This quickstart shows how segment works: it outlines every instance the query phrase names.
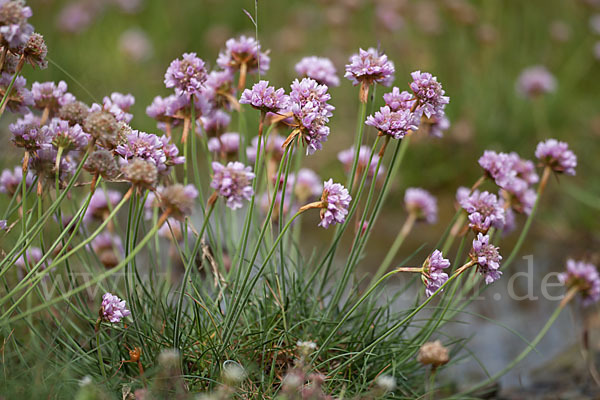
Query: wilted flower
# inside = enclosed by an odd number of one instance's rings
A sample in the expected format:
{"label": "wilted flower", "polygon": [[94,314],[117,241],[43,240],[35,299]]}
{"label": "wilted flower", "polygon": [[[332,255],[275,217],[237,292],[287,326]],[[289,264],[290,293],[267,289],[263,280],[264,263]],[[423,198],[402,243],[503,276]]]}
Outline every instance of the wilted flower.
{"label": "wilted flower", "polygon": [[410,83],[410,87],[416,97],[418,104],[418,110],[428,118],[434,117],[440,119],[444,116],[444,108],[449,102],[449,97],[444,96],[445,92],[442,87],[442,86],[432,74],[426,72],[417,71],[410,73],[414,81]]}
{"label": "wilted flower", "polygon": [[192,185],[173,184],[175,185],[167,186],[160,191],[160,199],[162,208],[170,211],[174,218],[182,219],[192,213],[194,204],[198,194],[197,189]]}
{"label": "wilted flower", "polygon": [[424,365],[431,365],[433,369],[446,364],[449,360],[448,349],[438,340],[437,341],[424,343],[419,350],[417,357],[417,361]]}
{"label": "wilted flower", "polygon": [[332,178],[325,182],[321,199],[322,205],[320,216],[322,221],[317,225],[327,228],[332,224],[344,222],[348,213],[348,208],[352,199],[347,189],[342,185],[338,183],[333,183]]}
{"label": "wilted flower", "polygon": [[101,176],[105,179],[110,180],[114,179],[119,173],[119,169],[112,153],[104,149],[98,149],[91,154],[84,165],[84,168],[91,173]]}
{"label": "wilted flower", "polygon": [[252,187],[251,182],[255,177],[251,167],[247,167],[239,162],[230,162],[225,166],[218,162],[212,162],[213,172],[213,178],[210,185],[216,192],[220,196],[225,198],[227,206],[234,210],[242,207],[242,200],[250,200],[254,193]]}
{"label": "wilted flower", "polygon": [[85,120],[89,114],[89,107],[83,103],[75,100],[63,105],[58,111],[58,115],[57,116],[61,119],[68,121],[72,125],[78,124],[83,127]]}
{"label": "wilted flower", "polygon": [[248,104],[255,108],[264,112],[272,112],[277,113],[286,107],[288,102],[288,96],[286,96],[283,88],[276,89],[272,86],[269,86],[269,81],[262,80],[253,85],[252,89],[245,89],[240,99],[240,104]]}
{"label": "wilted flower", "polygon": [[320,84],[323,84],[329,86],[339,86],[340,82],[335,66],[329,58],[313,56],[311,57],[306,57],[296,64],[295,69],[298,74],[302,77],[307,77],[316,81]]}
{"label": "wilted flower", "polygon": [[330,131],[326,125],[332,115],[334,107],[327,103],[331,97],[328,91],[328,87],[324,85],[320,85],[315,81],[309,78],[305,78],[300,81],[296,80],[291,84],[290,101],[289,109],[291,112],[302,135],[303,140],[307,145],[307,154],[312,154],[317,150],[322,149],[322,142],[326,141]]}
{"label": "wilted flower", "polygon": [[428,223],[432,224],[437,221],[437,199],[425,190],[420,188],[406,188],[404,199],[406,208],[408,212],[413,214],[420,220],[424,220]]}
{"label": "wilted flower", "polygon": [[41,69],[46,69],[48,64],[46,60],[47,52],[47,48],[46,44],[42,35],[38,33],[33,33],[29,38],[23,50],[24,60],[35,68],[37,66]]}
{"label": "wilted flower", "polygon": [[[380,158],[377,153],[374,154],[369,165],[369,159],[371,155],[371,149],[367,146],[361,146],[359,152],[357,170],[359,174],[368,169],[368,178],[373,178]],[[351,148],[338,153],[338,160],[344,165],[344,169],[347,173],[351,170],[355,155],[355,149],[353,145]],[[384,172],[384,167],[380,166],[377,177],[381,176]]]}
{"label": "wilted flower", "polygon": [[103,295],[100,313],[102,319],[109,322],[114,323],[120,322],[122,318],[129,316],[131,313],[126,307],[126,302],[118,297],[108,292]]}
{"label": "wilted flower", "polygon": [[372,116],[368,116],[365,124],[376,128],[381,134],[388,135],[395,139],[402,139],[409,131],[413,131],[417,129],[419,124],[418,116],[409,109],[400,109],[397,111],[392,111],[389,106],[384,106]]}
{"label": "wilted flower", "polygon": [[568,148],[568,144],[564,142],[558,141],[555,139],[549,139],[538,144],[535,153],[536,157],[545,165],[550,167],[555,172],[560,173],[564,173],[568,175],[575,175],[575,168],[577,165],[577,156]]}
{"label": "wilted flower", "polygon": [[172,61],[165,74],[164,82],[167,88],[174,88],[178,95],[184,95],[188,98],[193,95],[199,95],[203,88],[203,85],[207,78],[207,73],[204,61],[197,57],[196,53],[184,53],[181,59],[177,59]]}
{"label": "wilted flower", "polygon": [[240,134],[233,132],[229,132],[221,135],[222,136],[210,138],[207,143],[208,150],[214,153],[221,153],[227,156],[235,156],[239,153],[240,139]]}
{"label": "wilted flower", "polygon": [[476,190],[460,202],[461,206],[468,214],[469,226],[477,232],[481,232],[486,233],[492,227],[502,229],[505,223],[505,211],[495,194],[486,191],[482,192]]}
{"label": "wilted flower", "polygon": [[358,53],[351,56],[349,65],[348,63],[345,68],[346,70],[344,77],[348,79],[355,85],[362,83],[369,85],[378,83],[388,87],[393,82],[395,69],[393,62],[389,60],[385,54],[380,54],[377,49],[371,48],[364,50],[361,48]]}
{"label": "wilted flower", "polygon": [[567,271],[564,273],[559,274],[559,280],[570,288],[577,288],[582,298],[582,303],[585,307],[593,304],[600,300],[600,276],[597,269],[593,264],[580,261],[576,261],[568,258],[566,267]]}
{"label": "wilted flower", "polygon": [[90,112],[85,119],[83,127],[85,131],[89,133],[100,146],[109,149],[113,149],[117,146],[118,134],[120,128],[118,122],[112,114],[104,111]]}
{"label": "wilted flower", "polygon": [[144,160],[139,158],[134,158],[122,167],[122,171],[125,179],[134,185],[142,188],[153,189],[158,179],[158,171],[156,166],[153,162]]}
{"label": "wilted flower", "polygon": [[477,264],[479,272],[484,276],[486,284],[489,284],[499,279],[502,273],[499,269],[502,258],[499,252],[499,248],[489,243],[489,235],[484,235],[480,232],[477,237],[473,241],[473,246],[470,255],[471,259]]}
{"label": "wilted flower", "polygon": [[533,98],[546,93],[555,92],[557,84],[555,77],[543,66],[533,66],[523,70],[518,79],[517,84],[517,91],[526,97]]}
{"label": "wilted flower", "polygon": [[[14,195],[18,187],[21,183],[23,175],[22,167],[18,166],[13,169],[14,170],[6,169],[3,170],[0,176],[0,193],[4,193],[10,195]],[[33,176],[29,171],[26,176],[25,184],[28,189],[33,183]]]}
{"label": "wilted flower", "polygon": [[436,249],[426,260],[423,266],[423,280],[426,285],[425,293],[428,297],[432,296],[448,279],[448,274],[443,271],[443,270],[451,265],[450,261],[444,258],[442,252]]}
{"label": "wilted flower", "polygon": [[221,51],[217,59],[217,64],[222,68],[233,72],[241,69],[243,64],[247,68],[247,72],[254,73],[260,68],[260,73],[263,74],[269,70],[270,59],[266,52],[261,52],[261,45],[253,38],[242,35],[236,39],[232,38],[226,41],[226,46],[225,50]]}

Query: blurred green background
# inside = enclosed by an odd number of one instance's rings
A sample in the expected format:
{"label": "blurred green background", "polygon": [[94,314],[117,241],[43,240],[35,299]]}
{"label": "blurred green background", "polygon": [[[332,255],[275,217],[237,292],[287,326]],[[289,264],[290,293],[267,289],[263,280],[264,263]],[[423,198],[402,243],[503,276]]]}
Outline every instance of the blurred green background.
{"label": "blurred green background", "polygon": [[[360,47],[380,46],[397,65],[395,85],[405,89],[413,69],[427,70],[438,76],[451,100],[447,113],[453,125],[442,140],[422,137],[412,144],[387,210],[392,217],[379,223],[384,246],[391,241],[403,219],[402,198],[405,186],[422,186],[440,197],[441,221],[436,227],[424,227],[415,232],[415,243],[443,227],[444,217],[453,214],[452,198],[458,185],[471,185],[481,174],[476,162],[484,149],[515,151],[531,159],[538,141],[551,136],[567,141],[580,159],[576,178],[564,177],[550,185],[534,233],[544,244],[564,243],[572,253],[587,253],[600,245],[600,178],[600,113],[598,97],[600,66],[593,49],[600,37],[594,30],[593,17],[599,11],[597,1],[531,0],[527,1],[409,0],[258,0],[259,37],[264,49],[271,49],[271,69],[266,77],[277,86],[288,87],[295,75],[293,65],[306,55],[329,56],[342,74],[347,58]],[[254,26],[243,10],[254,14],[254,0],[202,0],[188,1],[130,0],[31,0],[33,26],[46,37],[51,65],[45,71],[27,69],[25,74],[30,82],[65,79],[72,93],[89,104],[114,91],[135,94],[133,128],[156,132],[155,122],[145,115],[145,109],[155,95],[166,95],[171,92],[163,87],[163,74],[170,61],[187,51],[195,51],[212,66],[226,38],[243,33],[254,35]],[[353,139],[358,100],[356,88],[343,78],[341,87],[330,89],[336,109],[331,123],[332,135],[323,150],[305,161],[319,171],[340,176],[344,173],[336,158],[337,152],[348,147]],[[544,65],[557,77],[558,91],[533,101],[523,98],[515,91],[515,81],[526,66]],[[9,147],[2,147],[2,168],[19,162]],[[122,49],[132,31],[148,42],[133,44],[133,50]],[[385,88],[379,87],[376,93],[379,104]]]}

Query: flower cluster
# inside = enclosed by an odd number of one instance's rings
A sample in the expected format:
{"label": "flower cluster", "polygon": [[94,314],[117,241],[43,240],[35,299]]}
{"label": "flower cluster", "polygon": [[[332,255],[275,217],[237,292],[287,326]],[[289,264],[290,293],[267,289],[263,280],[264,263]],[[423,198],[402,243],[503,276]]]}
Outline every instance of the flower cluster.
{"label": "flower cluster", "polygon": [[2,0],[0,3],[0,34],[2,46],[7,46],[12,49],[17,49],[26,44],[33,32],[33,26],[28,23],[28,19],[33,15],[31,8],[24,5],[24,2],[16,0]]}
{"label": "flower cluster", "polygon": [[[29,112],[29,107],[34,105],[32,92],[25,87],[27,82],[25,78],[19,75],[15,80],[12,88],[8,94],[6,106],[11,112],[19,114],[25,114]],[[13,78],[12,74],[3,71],[0,76],[0,95],[3,96],[7,93],[8,89]]]}
{"label": "flower cluster", "polygon": [[316,81],[320,84],[326,85],[330,87],[333,86],[339,86],[340,82],[339,78],[337,75],[337,71],[332,61],[329,58],[312,56],[313,57],[305,57],[295,65],[295,70],[299,76],[310,78]]}
{"label": "flower cluster", "polygon": [[51,82],[40,83],[35,81],[32,85],[32,94],[35,108],[43,110],[48,108],[49,115],[53,115],[58,112],[59,108],[76,100],[75,98],[71,93],[67,92],[68,88],[66,83],[61,80],[58,84]]}
{"label": "flower cluster", "polygon": [[227,41],[225,50],[221,51],[217,59],[217,64],[225,70],[232,71],[240,70],[243,66],[251,73],[255,73],[260,69],[261,74],[265,73],[269,70],[270,58],[266,52],[262,52],[260,44],[253,38],[242,35],[236,39],[232,38]]}
{"label": "flower cluster", "polygon": [[271,112],[276,113],[287,107],[288,98],[285,94],[283,88],[276,89],[272,86],[270,86],[268,81],[261,80],[252,87],[252,89],[245,89],[239,102],[242,104],[248,104],[255,108],[265,112]]}
{"label": "flower cluster", "polygon": [[428,297],[432,296],[439,288],[441,288],[448,279],[448,274],[444,272],[444,269],[449,267],[451,264],[449,260],[444,258],[442,252],[436,249],[426,260],[423,266],[423,281],[426,286],[425,292]]}
{"label": "flower cluster", "polygon": [[170,212],[174,218],[181,220],[192,213],[196,198],[198,197],[198,190],[192,185],[173,184],[164,188],[160,191],[160,204],[162,208]]}
{"label": "flower cluster", "polygon": [[425,190],[420,188],[409,188],[406,189],[404,198],[405,206],[408,212],[415,215],[418,220],[424,220],[428,223],[432,224],[437,221],[437,199]]}
{"label": "flower cluster", "polygon": [[[22,181],[23,173],[22,167],[18,166],[13,169],[14,170],[6,169],[3,170],[0,176],[0,193],[4,193],[10,195],[14,195]],[[34,178],[32,174],[28,172],[26,176],[25,183],[27,188],[31,187]]]}
{"label": "flower cluster", "polygon": [[100,313],[102,320],[107,321],[113,323],[117,323],[121,321],[124,317],[126,317],[132,314],[126,307],[126,302],[115,295],[107,292],[103,295]]}
{"label": "flower cluster", "polygon": [[484,170],[486,175],[495,181],[498,186],[503,189],[502,193],[510,200],[510,205],[515,211],[530,214],[537,197],[536,193],[530,186],[538,182],[539,178],[535,170],[535,166],[531,161],[522,159],[515,153],[499,153],[487,150],[479,159],[479,164]]}
{"label": "flower cluster", "polygon": [[151,134],[134,130],[126,136],[124,143],[117,146],[116,153],[122,156],[126,161],[133,158],[137,158],[151,162],[155,165],[159,172],[167,174],[170,166],[184,163],[184,156],[178,156],[179,151],[177,147],[172,143],[168,137]]}
{"label": "flower cluster", "polygon": [[489,284],[499,279],[502,273],[499,269],[502,257],[499,253],[499,248],[489,243],[490,237],[479,232],[477,236],[473,241],[470,256],[473,262],[477,264],[478,270],[484,277],[486,284]]}
{"label": "flower cluster", "polygon": [[188,98],[193,95],[198,95],[202,92],[203,85],[207,78],[207,73],[204,61],[197,56],[196,53],[184,53],[181,59],[177,59],[172,61],[165,74],[164,82],[167,88],[174,88],[177,95],[184,95]]}
{"label": "flower cluster", "polygon": [[409,131],[413,131],[417,129],[419,124],[419,120],[414,113],[409,109],[399,109],[394,111],[387,105],[382,107],[372,116],[367,116],[366,124],[374,127],[382,134],[390,136],[395,139],[402,139]]}
{"label": "flower cluster", "polygon": [[543,66],[532,66],[523,70],[518,79],[516,86],[517,91],[524,96],[531,98],[534,98],[544,94],[554,92],[556,89],[557,83],[555,77]]}
{"label": "flower cluster", "polygon": [[216,137],[210,138],[207,143],[208,150],[213,153],[217,154],[221,154],[227,157],[234,157],[238,154],[240,146],[240,134],[233,132],[228,132]]}
{"label": "flower cluster", "polygon": [[561,282],[569,287],[577,288],[582,298],[582,305],[587,306],[592,305],[600,300],[600,275],[597,269],[593,264],[569,259],[566,265],[566,272],[559,275],[559,279]]}
{"label": "flower cluster", "polygon": [[348,208],[352,199],[347,189],[339,183],[334,183],[332,179],[324,182],[323,191],[321,201],[323,204],[320,215],[321,221],[318,225],[324,228],[328,228],[331,224],[338,223],[343,223],[348,213]]}
{"label": "flower cluster", "polygon": [[51,139],[53,145],[58,148],[61,148],[67,151],[72,150],[83,150],[91,139],[91,136],[83,131],[80,125],[77,124],[72,126],[67,121],[57,118],[53,118],[48,125],[44,125],[41,129],[42,135]]}
{"label": "flower cluster", "polygon": [[388,59],[385,54],[381,54],[377,49],[371,48],[364,50],[361,47],[358,54],[351,55],[350,62],[345,67],[346,71],[344,77],[348,79],[355,85],[363,83],[370,85],[374,83],[378,83],[389,87],[393,81],[395,70],[394,63]]}
{"label": "flower cluster", "polygon": [[410,83],[410,87],[414,94],[418,103],[418,110],[428,118],[434,117],[441,118],[444,116],[444,110],[449,101],[449,97],[444,96],[445,92],[435,76],[426,72],[416,71],[411,73],[412,80],[414,81]]}
{"label": "flower cluster", "polygon": [[468,214],[469,226],[475,231],[485,233],[492,227],[502,229],[505,224],[505,210],[495,194],[486,191],[480,192],[477,190],[460,201],[460,205]]}
{"label": "flower cluster", "polygon": [[568,144],[564,142],[558,141],[555,139],[549,139],[539,143],[535,152],[535,156],[545,165],[551,168],[554,172],[561,173],[568,175],[575,175],[575,169],[577,165],[577,156],[568,148]]}
{"label": "flower cluster", "polygon": [[251,183],[255,176],[251,167],[247,167],[239,162],[230,162],[225,166],[218,162],[213,162],[212,165],[214,174],[210,186],[221,196],[225,198],[227,206],[233,209],[242,208],[242,200],[250,200],[251,196],[254,194]]}
{"label": "flower cluster", "polygon": [[326,141],[330,131],[327,125],[335,107],[327,103],[331,98],[327,86],[318,84],[315,80],[309,78],[305,78],[300,81],[297,78],[291,85],[291,91],[289,97],[289,110],[292,114],[307,146],[307,154],[312,154],[316,151],[322,149],[322,142]]}

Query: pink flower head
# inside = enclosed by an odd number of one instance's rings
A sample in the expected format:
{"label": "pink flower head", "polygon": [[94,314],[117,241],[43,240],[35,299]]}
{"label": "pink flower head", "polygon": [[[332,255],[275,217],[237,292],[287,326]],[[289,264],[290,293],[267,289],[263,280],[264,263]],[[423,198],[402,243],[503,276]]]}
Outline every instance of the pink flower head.
{"label": "pink flower head", "polygon": [[540,142],[537,146],[535,154],[538,159],[545,165],[551,167],[554,172],[567,174],[568,175],[575,175],[575,169],[577,165],[577,156],[568,148],[568,144],[564,142],[558,141],[555,139],[549,139],[543,142]]}
{"label": "pink flower head", "polygon": [[[368,169],[368,178],[373,178],[374,175],[377,168],[377,164],[380,158],[377,153],[374,154],[369,165],[369,159],[371,155],[371,148],[368,146],[361,146],[358,159],[358,170],[363,172]],[[338,159],[343,165],[346,172],[350,171],[352,166],[355,154],[355,149],[353,145],[351,148],[338,153]],[[378,179],[384,172],[384,167],[380,166],[377,177]]]}
{"label": "pink flower head", "polygon": [[461,206],[468,214],[469,226],[477,232],[481,232],[486,233],[492,226],[499,229],[503,228],[505,221],[505,211],[495,194],[486,191],[482,192],[476,190],[460,202]]}
{"label": "pink flower head", "polygon": [[580,261],[576,261],[568,258],[566,267],[567,271],[559,275],[559,279],[561,282],[569,287],[577,287],[582,298],[582,303],[585,307],[593,304],[600,300],[600,276],[597,269],[593,264]]}
{"label": "pink flower head", "polygon": [[423,275],[422,279],[426,286],[425,292],[428,297],[432,296],[448,279],[448,274],[443,271],[443,270],[451,265],[450,261],[444,258],[442,252],[436,249],[427,259],[423,267]]}
{"label": "pink flower head", "polygon": [[340,82],[335,66],[329,58],[313,56],[311,57],[306,57],[296,64],[295,69],[298,74],[302,77],[307,77],[316,81],[320,84],[323,84],[329,86],[339,86]]}
{"label": "pink flower head", "polygon": [[518,92],[527,97],[532,98],[548,93],[555,92],[557,84],[555,77],[543,66],[533,66],[523,70],[518,79],[516,88]]}
{"label": "pink flower head", "polygon": [[31,92],[32,94],[35,108],[42,110],[48,108],[52,115],[57,112],[60,107],[68,103],[75,101],[75,97],[71,93],[67,92],[68,87],[64,81],[61,81],[57,84],[53,82],[46,82],[42,83],[36,82],[33,83]]}
{"label": "pink flower head", "polygon": [[261,52],[261,48],[260,43],[253,38],[242,35],[236,39],[232,38],[227,40],[225,50],[221,51],[217,59],[217,64],[224,69],[232,72],[240,69],[241,65],[245,64],[249,73],[256,73],[260,67],[261,74],[265,73],[269,70],[270,59],[267,52]]}
{"label": "pink flower head", "polygon": [[473,246],[470,255],[471,259],[477,264],[479,272],[484,276],[486,284],[489,284],[499,279],[502,273],[499,269],[502,257],[499,253],[499,248],[489,243],[490,237],[479,232],[478,237],[473,240]]}
{"label": "pink flower head", "polygon": [[204,115],[198,120],[197,127],[197,131],[200,135],[203,129],[206,133],[208,137],[214,137],[219,135],[225,132],[231,121],[230,115],[226,112],[222,110],[217,110]]}
{"label": "pink flower head", "polygon": [[411,110],[415,103],[416,99],[414,95],[406,91],[402,91],[397,87],[393,87],[391,92],[389,92],[383,95],[384,100],[386,105],[393,111],[404,110]]}
{"label": "pink flower head", "polygon": [[101,189],[97,189],[92,196],[90,202],[83,219],[84,222],[88,223],[95,219],[100,221],[118,204],[122,197],[122,193],[112,190],[105,191]]}
{"label": "pink flower head", "polygon": [[188,98],[193,95],[199,95],[202,90],[207,79],[207,72],[204,61],[197,56],[196,53],[184,53],[181,59],[176,59],[172,61],[165,74],[164,82],[167,88],[174,88],[177,95],[184,95]]}
{"label": "pink flower head", "polygon": [[431,118],[433,116],[441,119],[444,115],[444,109],[449,102],[449,97],[444,96],[445,92],[442,87],[442,86],[432,74],[426,72],[416,71],[410,74],[414,81],[410,83],[410,87],[414,94],[418,102],[418,108],[427,118]]}
{"label": "pink flower head", "polygon": [[432,224],[437,221],[437,199],[425,190],[420,188],[408,188],[406,190],[404,199],[406,208],[409,213],[415,213],[417,219],[424,220],[428,223]]}
{"label": "pink flower head", "polygon": [[240,137],[239,133],[231,132],[226,133],[218,137],[214,137],[209,139],[207,144],[208,150],[212,152],[217,154],[222,153],[229,156],[234,156],[238,154],[240,143]]}
{"label": "pink flower head", "polygon": [[126,302],[118,297],[108,292],[103,295],[102,299],[101,310],[101,315],[103,320],[113,323],[117,323],[121,321],[125,317],[131,315],[131,313],[126,307]]}
{"label": "pink flower head", "polygon": [[405,109],[401,109],[397,111],[392,111],[389,106],[384,106],[372,116],[368,116],[365,124],[376,128],[383,134],[388,135],[395,139],[402,139],[409,131],[413,131],[417,129],[419,124],[419,119],[417,115],[409,110]]}
{"label": "pink flower head", "polygon": [[394,63],[388,60],[387,55],[379,53],[377,49],[371,48],[364,50],[361,47],[358,54],[354,54],[350,59],[350,63],[346,65],[346,72],[344,76],[352,82],[355,86],[363,82],[369,85],[374,83],[378,83],[389,87],[393,81],[395,70]]}
{"label": "pink flower head", "polygon": [[344,222],[348,213],[348,208],[352,199],[347,189],[342,185],[338,183],[333,183],[332,179],[324,182],[324,186],[321,201],[325,204],[320,213],[321,221],[318,225],[324,228],[328,228],[332,224]]}
{"label": "pink flower head", "polygon": [[253,85],[252,89],[245,89],[240,100],[240,104],[248,104],[255,108],[265,112],[270,112],[277,113],[286,107],[288,102],[288,96],[286,96],[283,88],[276,89],[272,86],[269,86],[269,81],[262,80]]}
{"label": "pink flower head", "polygon": [[[0,193],[5,193],[11,195],[15,193],[18,187],[21,183],[23,174],[23,170],[21,166],[16,166],[13,170],[7,169],[3,170],[0,176]],[[34,178],[32,174],[28,171],[25,182],[27,188],[31,187]]]}
{"label": "pink flower head", "polygon": [[247,167],[239,162],[230,162],[225,166],[218,162],[213,162],[212,165],[214,173],[212,181],[210,185],[219,195],[225,198],[227,206],[234,210],[242,207],[242,200],[250,200],[254,193],[251,183],[255,176],[251,167]]}
{"label": "pink flower head", "polygon": [[70,126],[68,121],[57,118],[53,118],[48,125],[46,125],[41,128],[42,134],[51,138],[52,138],[52,143],[58,148],[62,148],[67,151],[72,150],[84,150],[92,136],[84,132],[79,124],[77,124]]}
{"label": "pink flower head", "polygon": [[320,178],[312,169],[303,168],[298,171],[298,174],[293,176],[294,192],[299,201],[302,202],[309,200],[309,199],[318,197],[323,191],[323,185]]}

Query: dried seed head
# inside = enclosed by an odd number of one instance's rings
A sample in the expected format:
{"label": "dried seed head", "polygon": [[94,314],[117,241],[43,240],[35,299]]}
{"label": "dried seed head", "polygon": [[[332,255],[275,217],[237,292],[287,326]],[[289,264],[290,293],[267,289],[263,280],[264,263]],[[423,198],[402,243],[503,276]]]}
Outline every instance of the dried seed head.
{"label": "dried seed head", "polygon": [[114,250],[110,249],[112,250],[104,250],[100,252],[98,256],[100,261],[104,267],[108,269],[113,268],[118,264],[120,260]]}
{"label": "dried seed head", "polygon": [[156,185],[158,178],[158,171],[155,165],[151,162],[136,158],[127,163],[122,169],[125,179],[129,181],[134,185],[144,188],[152,189]]}
{"label": "dried seed head", "polygon": [[79,101],[74,101],[66,104],[59,109],[58,114],[59,118],[68,121],[70,125],[78,124],[83,126],[86,119],[89,114],[89,110],[88,106],[83,103]]}
{"label": "dried seed head", "polygon": [[180,184],[174,184],[163,189],[161,193],[161,206],[165,209],[170,210],[174,218],[183,218],[187,215],[191,214],[193,209],[194,203],[199,191],[192,185],[185,186]]}
{"label": "dried seed head", "polygon": [[449,361],[448,349],[442,345],[442,344],[439,340],[432,342],[428,342],[422,345],[417,356],[417,360],[424,365],[431,365],[435,368],[445,364]]}
{"label": "dried seed head", "polygon": [[46,44],[42,35],[38,33],[33,33],[29,38],[27,43],[24,48],[23,52],[26,62],[30,63],[33,67],[38,66],[42,69],[46,69],[48,64],[46,60],[47,52],[47,48]]}
{"label": "dried seed head", "polygon": [[101,176],[105,179],[110,180],[114,179],[119,174],[119,170],[116,162],[111,152],[103,149],[100,149],[93,152],[89,157],[87,161],[84,166],[86,170],[93,174],[97,174]]}
{"label": "dried seed head", "polygon": [[119,125],[114,116],[108,112],[100,111],[89,113],[84,122],[84,127],[85,131],[91,134],[101,146],[110,149],[117,147],[117,136],[119,129]]}

